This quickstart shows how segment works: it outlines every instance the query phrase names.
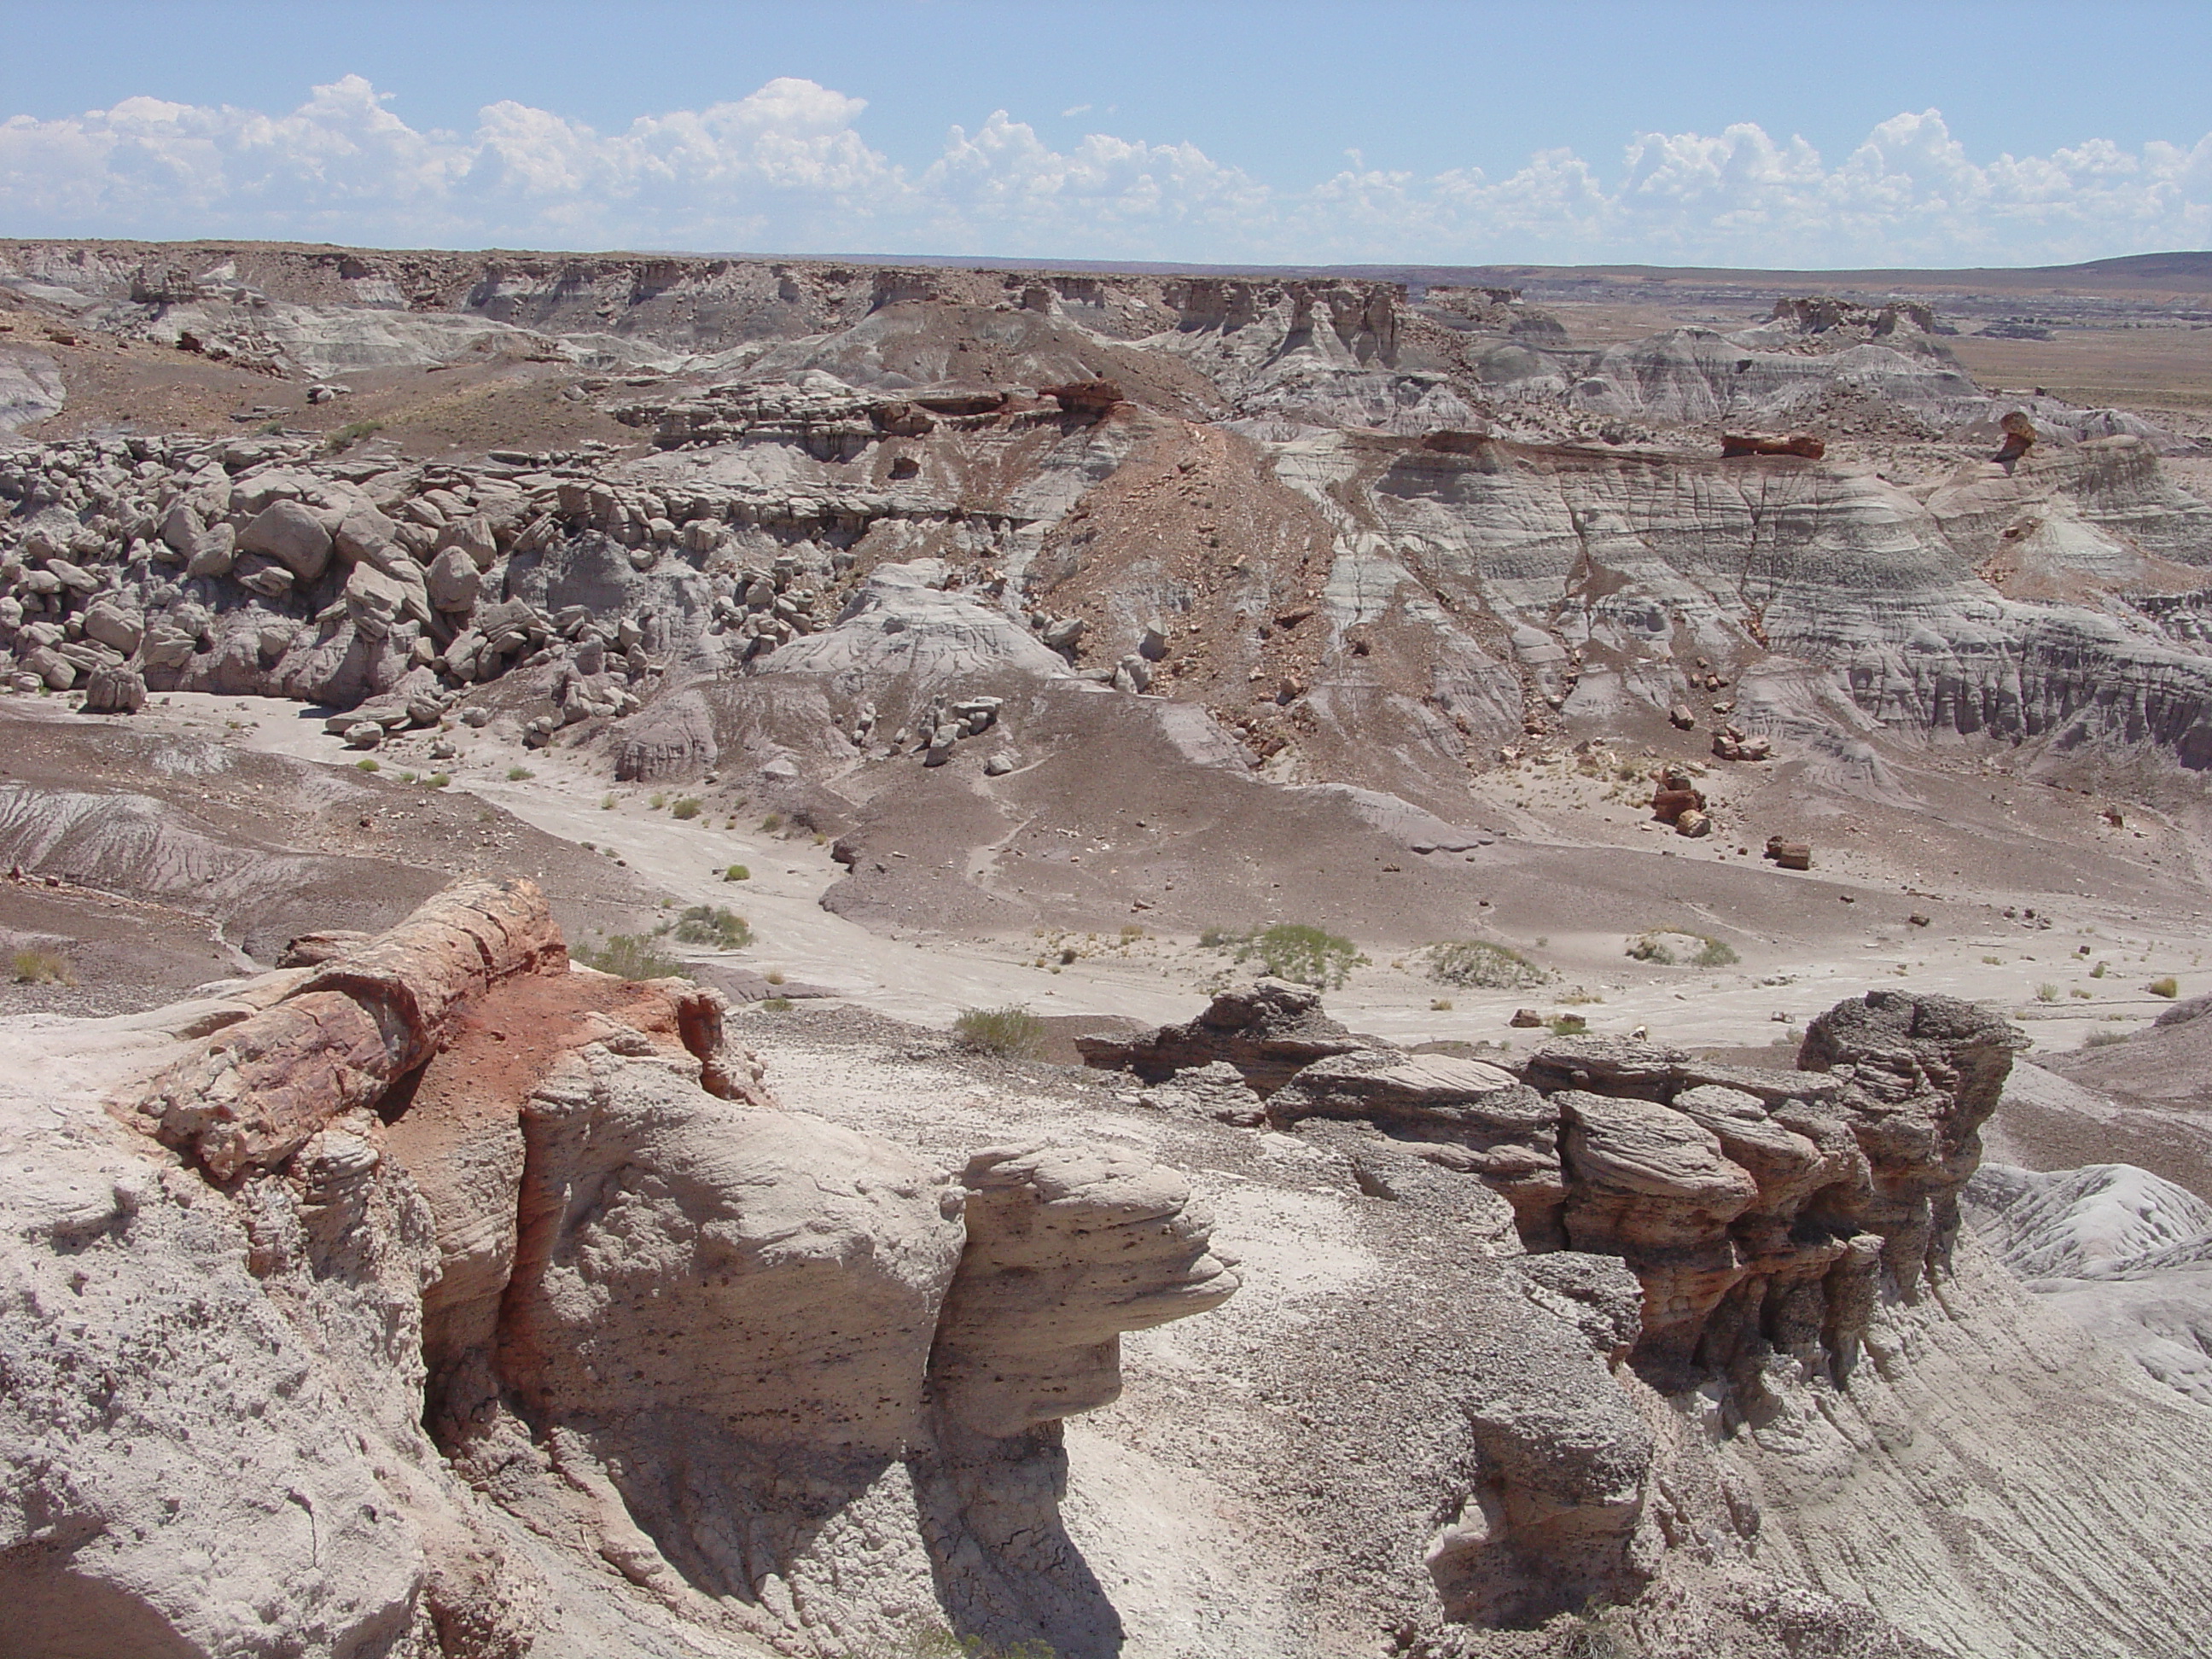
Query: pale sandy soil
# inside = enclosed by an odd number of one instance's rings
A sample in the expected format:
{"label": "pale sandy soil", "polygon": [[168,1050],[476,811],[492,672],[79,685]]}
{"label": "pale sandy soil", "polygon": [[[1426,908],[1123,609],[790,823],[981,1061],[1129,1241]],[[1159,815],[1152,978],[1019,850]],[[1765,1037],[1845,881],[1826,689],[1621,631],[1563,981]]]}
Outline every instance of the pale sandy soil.
{"label": "pale sandy soil", "polygon": [[[1990,1001],[2026,1023],[2044,1049],[2073,1049],[2090,1034],[2136,1030],[2171,1005],[2143,987],[2171,974],[2185,997],[2212,990],[2203,934],[2187,908],[2162,911],[2096,897],[1961,884],[1946,876],[1938,927],[1875,926],[1854,949],[1754,948],[1737,967],[1653,969],[1627,959],[1620,934],[1577,932],[1571,916],[1525,946],[1563,969],[1559,981],[1534,990],[1492,992],[1437,985],[1417,956],[1382,947],[1328,999],[1331,1011],[1355,1029],[1407,1043],[1437,1040],[1530,1045],[1547,1034],[1507,1028],[1516,1007],[1582,1013],[1591,1030],[1700,1046],[1792,1046],[1806,1019],[1838,1000],[1888,983]],[[454,730],[462,757],[434,764],[465,790],[553,836],[605,850],[677,905],[728,905],[751,921],[756,943],[729,960],[825,987],[890,1016],[943,1029],[964,1008],[1019,1002],[1051,1015],[1119,1015],[1152,1024],[1189,1018],[1230,961],[1189,938],[1066,939],[1080,954],[1055,974],[1035,964],[1046,943],[1036,938],[880,935],[820,908],[820,896],[842,875],[825,845],[652,811],[647,787],[609,784],[568,751],[526,750],[488,731]],[[290,704],[175,693],[141,718],[336,767],[358,760]],[[1605,802],[1595,786],[1561,783],[1533,800],[1529,828],[1554,842],[1580,841],[1600,856],[1609,845],[1650,842],[1629,805]],[[1853,889],[1897,909],[1899,887],[1887,860],[1873,851],[1819,871],[1824,888]],[[1691,844],[1665,837],[1679,858],[1743,864],[1731,839]],[[2054,924],[2045,931],[2001,916],[2003,907],[2045,908]],[[400,752],[384,756],[386,769],[432,767]],[[749,882],[720,878],[733,861],[751,868]],[[516,765],[534,775],[510,781]]]}

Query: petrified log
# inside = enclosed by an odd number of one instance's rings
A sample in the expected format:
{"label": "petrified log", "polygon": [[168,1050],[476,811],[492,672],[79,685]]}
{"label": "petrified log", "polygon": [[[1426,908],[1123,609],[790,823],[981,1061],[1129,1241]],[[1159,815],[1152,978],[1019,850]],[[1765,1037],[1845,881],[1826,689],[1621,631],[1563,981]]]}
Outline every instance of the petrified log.
{"label": "petrified log", "polygon": [[1756,456],[1791,456],[1819,461],[1825,454],[1825,441],[1811,434],[1796,434],[1782,437],[1725,434],[1722,439],[1723,459]]}

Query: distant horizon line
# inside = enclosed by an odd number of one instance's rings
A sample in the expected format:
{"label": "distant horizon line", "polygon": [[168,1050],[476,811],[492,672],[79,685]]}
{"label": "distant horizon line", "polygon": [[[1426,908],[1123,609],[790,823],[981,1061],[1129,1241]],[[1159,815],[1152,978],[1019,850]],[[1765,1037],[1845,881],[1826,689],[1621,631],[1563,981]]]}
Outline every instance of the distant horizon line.
{"label": "distant horizon line", "polygon": [[0,237],[0,247],[61,244],[128,247],[296,249],[454,256],[683,260],[900,266],[1084,275],[1231,276],[1244,275],[1399,281],[1480,276],[1755,279],[1948,279],[2035,276],[2186,275],[2189,288],[2212,290],[2212,250],[2172,249],[2058,264],[1814,267],[1657,264],[1640,262],[1572,264],[1515,262],[1443,264],[1413,261],[1367,261],[1342,264],[1042,258],[1023,256],[874,252],[779,252],[641,247],[582,248],[324,242],[263,237],[151,238],[52,235]]}

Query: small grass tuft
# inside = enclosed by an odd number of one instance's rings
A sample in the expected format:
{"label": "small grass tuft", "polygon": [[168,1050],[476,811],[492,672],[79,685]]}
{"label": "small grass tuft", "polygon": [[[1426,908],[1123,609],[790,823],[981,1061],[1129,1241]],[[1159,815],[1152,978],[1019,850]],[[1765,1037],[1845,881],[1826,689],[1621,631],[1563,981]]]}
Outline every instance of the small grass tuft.
{"label": "small grass tuft", "polygon": [[779,1013],[790,1012],[795,1005],[790,998],[780,995],[765,998],[757,1005],[765,1012]]}
{"label": "small grass tuft", "polygon": [[518,764],[510,768],[506,775],[507,781],[516,782],[532,780],[536,775],[532,769]]}
{"label": "small grass tuft", "polygon": [[994,1009],[964,1009],[952,1027],[957,1045],[969,1051],[1015,1058],[1032,1056],[1042,1048],[1045,1033],[1044,1021],[1023,1005],[1009,1004]]}
{"label": "small grass tuft", "polygon": [[1451,999],[1432,999],[1430,1007],[1431,1012],[1452,1012],[1454,1007]]}
{"label": "small grass tuft", "polygon": [[65,956],[58,951],[44,948],[31,947],[16,950],[11,957],[11,972],[14,981],[21,984],[51,984],[74,988],[77,982],[73,969]]}
{"label": "small grass tuft", "polygon": [[2035,994],[2038,1000],[2046,1004],[2054,1002],[2058,1000],[2059,988],[2055,982],[2045,981],[2038,984],[2035,989]]}
{"label": "small grass tuft", "polygon": [[372,756],[356,762],[356,769],[366,774],[374,774],[381,770],[380,763]]}
{"label": "small grass tuft", "polygon": [[698,798],[684,797],[676,800],[670,809],[672,817],[675,819],[687,821],[697,818],[702,809],[702,803]]}
{"label": "small grass tuft", "polygon": [[771,812],[763,817],[759,827],[761,833],[772,834],[780,830],[783,825],[783,820],[780,813]]}
{"label": "small grass tuft", "polygon": [[1588,1030],[1588,1023],[1585,1018],[1578,1014],[1563,1013],[1553,1016],[1547,1024],[1551,1031],[1557,1036],[1582,1035]]}
{"label": "small grass tuft", "polygon": [[633,935],[615,935],[596,949],[586,947],[574,952],[577,958],[587,966],[626,980],[648,980],[679,975],[683,964],[677,959],[659,951],[649,939]]}

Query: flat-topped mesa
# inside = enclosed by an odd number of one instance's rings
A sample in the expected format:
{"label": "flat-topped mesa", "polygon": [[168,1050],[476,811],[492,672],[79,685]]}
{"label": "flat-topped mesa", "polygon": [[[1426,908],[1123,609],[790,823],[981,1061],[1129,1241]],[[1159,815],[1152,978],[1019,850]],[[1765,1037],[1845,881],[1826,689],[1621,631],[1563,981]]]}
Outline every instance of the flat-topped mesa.
{"label": "flat-topped mesa", "polygon": [[1322,1012],[1319,992],[1270,977],[1219,994],[1204,1012],[1183,1025],[1161,1027],[1148,1036],[1131,1042],[1091,1036],[1075,1039],[1086,1065],[1101,1069],[1133,1071],[1149,1082],[1164,1082],[1179,1071],[1219,1060],[1235,1066],[1261,1097],[1272,1094],[1310,1062],[1365,1047],[1347,1029]]}

